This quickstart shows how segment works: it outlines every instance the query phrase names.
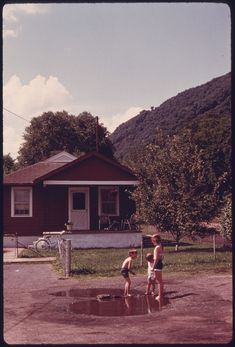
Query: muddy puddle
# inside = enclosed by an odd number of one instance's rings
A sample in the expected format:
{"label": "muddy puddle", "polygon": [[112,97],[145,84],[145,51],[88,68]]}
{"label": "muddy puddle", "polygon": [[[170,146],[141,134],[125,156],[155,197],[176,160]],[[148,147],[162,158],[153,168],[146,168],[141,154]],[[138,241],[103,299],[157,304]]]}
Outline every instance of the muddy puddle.
{"label": "muddy puddle", "polygon": [[131,297],[122,297],[123,292],[121,290],[92,288],[93,289],[72,289],[65,291],[60,291],[49,294],[59,297],[67,297],[71,298],[71,301],[67,303],[66,311],[77,314],[83,314],[101,316],[129,316],[150,314],[161,310],[161,308],[158,301],[156,301],[154,296],[150,295],[144,295],[143,292],[133,291]]}

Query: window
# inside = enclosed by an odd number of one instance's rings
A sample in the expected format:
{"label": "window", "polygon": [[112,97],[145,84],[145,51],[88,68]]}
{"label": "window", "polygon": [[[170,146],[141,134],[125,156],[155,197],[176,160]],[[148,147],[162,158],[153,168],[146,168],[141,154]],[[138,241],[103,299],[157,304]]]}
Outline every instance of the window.
{"label": "window", "polygon": [[86,195],[84,192],[74,192],[73,195],[73,210],[84,210],[86,207],[86,203],[85,199]]}
{"label": "window", "polygon": [[119,215],[119,189],[116,187],[100,187],[99,192],[99,215],[106,215],[115,216]]}
{"label": "window", "polygon": [[11,216],[14,217],[31,217],[32,215],[32,188],[30,187],[25,187],[19,188],[13,187],[11,193]]}

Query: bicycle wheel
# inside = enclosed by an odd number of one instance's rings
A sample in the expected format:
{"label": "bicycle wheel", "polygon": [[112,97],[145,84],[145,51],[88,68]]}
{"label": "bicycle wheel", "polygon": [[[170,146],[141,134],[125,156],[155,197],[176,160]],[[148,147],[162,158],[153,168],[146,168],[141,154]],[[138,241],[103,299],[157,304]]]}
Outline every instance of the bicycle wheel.
{"label": "bicycle wheel", "polygon": [[35,243],[35,247],[37,251],[48,250],[50,250],[51,246],[50,248],[50,244],[46,239],[42,238],[36,241],[38,242]]}

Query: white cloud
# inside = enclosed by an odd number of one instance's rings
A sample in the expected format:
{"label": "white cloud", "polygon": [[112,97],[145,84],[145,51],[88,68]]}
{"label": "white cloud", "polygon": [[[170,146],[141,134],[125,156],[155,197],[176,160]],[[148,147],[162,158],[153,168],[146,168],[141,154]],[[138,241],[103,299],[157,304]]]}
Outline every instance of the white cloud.
{"label": "white cloud", "polygon": [[108,129],[111,132],[113,132],[116,128],[118,126],[124,122],[125,122],[131,118],[139,114],[139,112],[143,110],[143,108],[134,106],[133,106],[129,108],[123,113],[118,113],[110,118],[108,120],[107,117],[104,121],[104,124]]}
{"label": "white cloud", "polygon": [[3,9],[3,20],[7,22],[18,22],[19,18],[18,18],[20,14],[33,15],[40,14],[44,14],[49,12],[51,8],[51,4],[6,4]]}
{"label": "white cloud", "polygon": [[47,79],[44,76],[38,75],[27,84],[23,85],[19,77],[15,75],[13,75],[4,86],[3,91],[3,103],[4,107],[29,119],[33,116],[37,116],[44,112],[49,110],[53,111],[57,111],[61,109],[66,109],[66,106],[70,104],[72,100],[72,96],[70,94],[66,89],[59,81],[57,77],[51,76]]}
{"label": "white cloud", "polygon": [[51,6],[50,4],[6,4],[3,8],[3,38],[6,38],[11,37],[16,38],[20,32],[21,28],[18,23],[19,23],[19,19],[20,15],[41,15],[50,12]]}
{"label": "white cloud", "polygon": [[15,158],[17,157],[17,153],[22,142],[22,134],[21,134],[12,127],[8,126],[4,126],[3,129],[3,153],[6,154],[10,153],[13,158]]}
{"label": "white cloud", "polygon": [[[50,76],[47,78],[41,75],[38,75],[26,84],[23,84],[19,77],[17,75],[13,75],[3,87],[3,107],[30,121],[32,117],[40,116],[43,112],[52,111],[59,111],[66,110],[66,111],[76,115],[85,110],[90,111],[91,106],[84,107],[73,102],[73,98],[69,92],[59,80],[56,76]],[[4,111],[4,119],[3,123],[4,131],[4,142],[3,144],[4,154],[10,153],[15,158],[19,149],[19,146],[22,142],[22,135],[25,129],[29,124],[6,111]],[[103,122],[104,126],[111,132],[115,130],[117,126],[135,116],[144,108],[133,106],[122,113],[118,113],[109,118],[104,116],[100,118],[100,122]]]}
{"label": "white cloud", "polygon": [[21,31],[21,27],[17,27],[16,29],[5,29],[5,27],[4,25],[3,32],[3,38],[7,38],[10,37],[14,38],[18,37],[19,32]]}
{"label": "white cloud", "polygon": [[[57,77],[52,76],[46,77],[38,75],[27,84],[23,84],[18,76],[13,75],[3,87],[3,107],[30,121],[31,117],[36,117],[47,111],[60,111],[68,109],[72,101],[72,96],[60,82]],[[29,124],[9,113],[4,111],[4,120],[3,124],[4,128],[4,154],[11,153],[15,156],[19,148],[19,144],[22,143],[22,134],[25,127]]]}

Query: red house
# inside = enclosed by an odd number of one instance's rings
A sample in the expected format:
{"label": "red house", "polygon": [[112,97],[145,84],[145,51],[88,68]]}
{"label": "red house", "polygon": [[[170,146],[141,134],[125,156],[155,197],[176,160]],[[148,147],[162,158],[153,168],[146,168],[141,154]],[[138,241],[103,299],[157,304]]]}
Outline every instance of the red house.
{"label": "red house", "polygon": [[17,234],[23,237],[40,237],[44,231],[60,231],[65,229],[65,223],[70,221],[72,229],[72,234],[77,235],[85,234],[121,232],[126,231],[131,232],[127,220],[135,211],[135,206],[133,201],[129,199],[128,191],[138,184],[138,180],[131,171],[114,160],[108,158],[96,152],[92,152],[77,158],[66,152],[62,152],[50,158],[12,173],[4,177],[4,234]]}

